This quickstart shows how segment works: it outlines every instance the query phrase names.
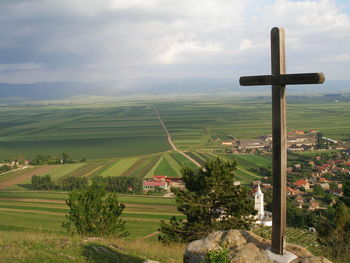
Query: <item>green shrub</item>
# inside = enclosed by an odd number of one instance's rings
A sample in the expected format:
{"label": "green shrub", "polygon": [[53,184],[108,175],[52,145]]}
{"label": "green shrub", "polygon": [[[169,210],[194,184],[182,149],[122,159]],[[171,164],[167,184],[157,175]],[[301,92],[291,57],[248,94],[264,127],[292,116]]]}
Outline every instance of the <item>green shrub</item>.
{"label": "green shrub", "polygon": [[84,190],[75,190],[70,192],[66,202],[70,210],[69,214],[65,216],[69,221],[62,224],[63,227],[67,229],[68,232],[73,233],[77,233],[81,235],[94,236],[112,236],[119,237],[129,235],[125,229],[125,221],[121,220],[120,217],[125,206],[119,203],[115,194],[107,193],[106,189],[102,186],[97,184],[94,184]]}
{"label": "green shrub", "polygon": [[229,263],[229,259],[228,255],[229,251],[228,250],[223,248],[223,249],[214,250],[208,251],[208,252],[205,259],[205,263]]}

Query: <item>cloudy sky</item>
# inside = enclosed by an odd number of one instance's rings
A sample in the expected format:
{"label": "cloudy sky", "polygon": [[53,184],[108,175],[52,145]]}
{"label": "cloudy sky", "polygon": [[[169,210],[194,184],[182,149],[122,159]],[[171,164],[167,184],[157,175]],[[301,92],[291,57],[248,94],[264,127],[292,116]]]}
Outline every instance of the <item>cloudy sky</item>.
{"label": "cloudy sky", "polygon": [[342,80],[350,80],[350,0],[73,0],[0,0],[0,82],[25,83],[44,81],[108,81],[148,77],[174,78],[201,77],[237,79],[240,75],[259,74],[268,74],[270,70],[269,36],[271,28],[275,26],[286,28],[287,73],[306,72],[324,72],[327,79]]}

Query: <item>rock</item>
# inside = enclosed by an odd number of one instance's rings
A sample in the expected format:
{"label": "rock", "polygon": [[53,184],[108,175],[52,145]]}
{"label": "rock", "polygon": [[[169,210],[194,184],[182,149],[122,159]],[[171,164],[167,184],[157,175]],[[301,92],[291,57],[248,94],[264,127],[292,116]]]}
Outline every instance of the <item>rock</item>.
{"label": "rock", "polygon": [[253,243],[249,242],[240,249],[236,254],[232,255],[233,256],[230,262],[231,263],[266,263],[270,262],[267,258],[265,254]]}
{"label": "rock", "polygon": [[[271,241],[263,238],[249,231],[243,230],[235,230],[221,231],[214,232],[202,239],[191,242],[185,249],[184,258],[184,263],[200,263],[204,261],[206,255],[210,250],[227,249],[230,263],[265,263],[274,262],[267,257],[265,252],[271,245]],[[297,263],[329,263],[332,262],[323,257],[314,257],[311,252],[304,248],[293,244],[287,244],[287,251],[296,256],[296,259],[291,258],[288,262]]]}
{"label": "rock", "polygon": [[229,249],[232,248],[240,247],[246,244],[247,242],[243,235],[242,236],[242,231],[238,230],[231,230],[224,232],[221,237],[222,237],[223,241],[222,239],[221,245]]}

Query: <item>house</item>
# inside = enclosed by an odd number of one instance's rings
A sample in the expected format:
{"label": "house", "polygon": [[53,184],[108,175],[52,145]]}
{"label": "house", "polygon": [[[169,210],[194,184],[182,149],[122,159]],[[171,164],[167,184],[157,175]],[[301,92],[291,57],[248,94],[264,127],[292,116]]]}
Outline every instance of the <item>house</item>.
{"label": "house", "polygon": [[290,196],[298,196],[300,193],[300,191],[296,189],[290,188],[292,187],[287,187],[287,195]]}
{"label": "house", "polygon": [[294,183],[295,185],[296,186],[300,188],[300,187],[304,187],[306,190],[310,188],[310,185],[307,179],[301,179],[299,180]]}
{"label": "house", "polygon": [[343,194],[343,193],[342,189],[335,189],[331,191],[331,193],[338,196],[342,196]]}
{"label": "house", "polygon": [[320,177],[319,180],[321,183],[325,183],[329,181],[325,178],[323,177]]}
{"label": "house", "polygon": [[303,202],[304,204],[304,200],[301,196],[297,196],[296,199],[295,199],[298,205],[297,204],[298,208],[302,208]]}
{"label": "house", "polygon": [[146,191],[152,190],[161,189],[165,190],[169,188],[168,183],[164,182],[144,182],[143,185],[143,189]]}
{"label": "house", "polygon": [[294,130],[295,135],[296,134],[303,135],[304,133],[304,131],[300,130]]}
{"label": "house", "polygon": [[322,174],[328,171],[327,167],[319,166],[317,166],[315,167],[318,172]]}
{"label": "house", "polygon": [[309,205],[309,210],[313,210],[311,211],[318,209],[320,209],[320,205],[317,201],[316,202],[314,198],[311,198]]}
{"label": "house", "polygon": [[160,182],[165,182],[167,177],[168,176],[158,175],[154,175],[153,177],[153,181]]}
{"label": "house", "polygon": [[330,185],[327,183],[321,183],[320,185],[322,189],[326,191],[330,189]]}
{"label": "house", "polygon": [[290,152],[299,152],[304,151],[304,148],[295,146],[291,146],[287,148],[287,151]]}
{"label": "house", "polygon": [[222,145],[233,145],[233,141],[224,141],[223,140]]}
{"label": "house", "polygon": [[311,167],[315,166],[315,163],[313,161],[309,161],[308,163]]}
{"label": "house", "polygon": [[293,166],[297,169],[300,169],[302,166],[300,164],[296,164]]}
{"label": "house", "polygon": [[242,140],[238,141],[238,147],[240,150],[249,149],[259,149],[263,150],[265,147],[265,145],[262,140],[253,139],[251,140]]}

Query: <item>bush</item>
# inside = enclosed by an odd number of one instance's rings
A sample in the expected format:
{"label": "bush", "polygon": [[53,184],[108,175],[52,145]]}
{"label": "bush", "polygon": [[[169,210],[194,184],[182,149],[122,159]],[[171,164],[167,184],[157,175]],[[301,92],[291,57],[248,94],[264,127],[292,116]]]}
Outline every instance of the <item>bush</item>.
{"label": "bush", "polygon": [[207,255],[206,256],[205,263],[229,263],[229,259],[228,255],[229,251],[226,249],[219,249],[217,250],[212,250],[208,251]]}
{"label": "bush", "polygon": [[120,217],[125,206],[125,205],[119,203],[115,194],[107,193],[106,189],[102,186],[94,183],[93,185],[84,190],[75,190],[70,192],[66,203],[71,210],[67,216],[68,222],[64,222],[62,226],[67,229],[68,232],[82,235],[93,236],[109,236],[113,235],[118,237],[127,236],[128,234],[125,228],[125,221],[121,220]]}
{"label": "bush", "polygon": [[33,189],[40,190],[50,190],[55,188],[55,186],[50,175],[39,176],[35,175],[31,177],[31,182]]}

